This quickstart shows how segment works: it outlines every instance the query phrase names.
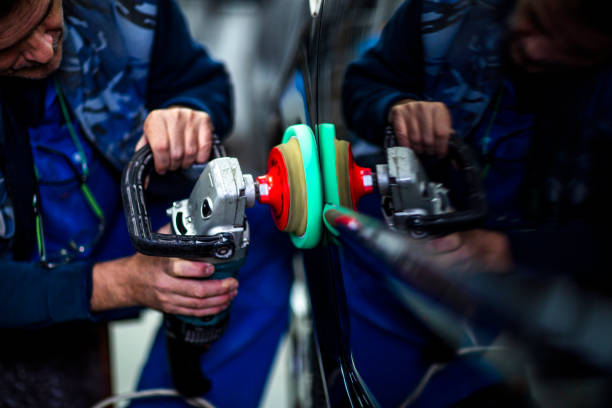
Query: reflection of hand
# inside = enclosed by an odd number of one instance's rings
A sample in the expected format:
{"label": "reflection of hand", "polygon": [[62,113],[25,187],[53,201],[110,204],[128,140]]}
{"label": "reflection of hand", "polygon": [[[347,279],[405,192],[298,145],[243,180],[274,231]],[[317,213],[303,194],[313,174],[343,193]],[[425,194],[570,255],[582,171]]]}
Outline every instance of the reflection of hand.
{"label": "reflection of hand", "polygon": [[446,106],[440,102],[429,102],[409,100],[402,100],[392,106],[388,116],[388,120],[392,125],[399,144],[399,145],[412,148],[417,153],[437,154],[441,158],[447,154],[449,137],[452,133],[452,120],[449,112]]}
{"label": "reflection of hand", "polygon": [[[213,265],[202,262],[197,262],[174,258],[151,257],[139,254],[133,256],[96,264],[93,270],[93,288],[90,307],[95,311],[138,305],[150,307],[168,313],[195,316],[203,316],[214,315],[227,308],[237,293],[238,282],[232,278],[220,280],[205,280],[201,279],[211,276],[214,270]],[[161,231],[167,233],[168,227]]]}
{"label": "reflection of hand", "polygon": [[498,232],[483,230],[472,230],[470,231],[455,233],[440,238],[434,239],[427,243],[427,247],[431,254],[435,255],[435,262],[441,267],[457,267],[461,269],[480,268],[498,272],[505,272],[510,270],[513,265],[509,242],[507,236]]}
{"label": "reflection of hand", "polygon": [[208,159],[211,149],[213,129],[211,118],[206,112],[198,111],[188,108],[175,107],[151,111],[144,122],[144,133],[136,146],[136,150],[148,143],[151,147],[154,159],[156,172],[163,174],[169,170],[176,170],[181,167],[186,169],[194,163],[203,163]]}

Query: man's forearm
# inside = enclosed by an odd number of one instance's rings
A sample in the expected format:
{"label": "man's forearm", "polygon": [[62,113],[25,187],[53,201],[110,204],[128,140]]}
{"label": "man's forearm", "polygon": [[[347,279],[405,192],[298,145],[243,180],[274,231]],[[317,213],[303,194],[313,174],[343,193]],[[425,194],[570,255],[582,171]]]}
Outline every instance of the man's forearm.
{"label": "man's forearm", "polygon": [[128,281],[130,264],[129,266],[130,258],[120,258],[120,259],[94,264],[92,275],[92,293],[90,302],[91,310],[95,312],[124,307],[128,307],[138,305],[129,295],[129,285]]}

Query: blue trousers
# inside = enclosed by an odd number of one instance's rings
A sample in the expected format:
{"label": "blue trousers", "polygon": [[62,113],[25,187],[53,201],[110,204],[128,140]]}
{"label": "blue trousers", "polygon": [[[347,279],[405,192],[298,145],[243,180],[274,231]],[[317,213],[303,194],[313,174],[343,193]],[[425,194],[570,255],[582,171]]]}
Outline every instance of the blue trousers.
{"label": "blue trousers", "polygon": [[[432,346],[436,339],[423,318],[404,306],[373,267],[363,262],[359,253],[343,248],[342,267],[343,284],[346,293],[350,324],[350,348],[356,368],[367,387],[381,407],[396,407],[401,405],[417,386],[429,368],[441,356]],[[446,407],[451,406],[481,388],[501,381],[500,374],[480,358],[479,354],[449,360],[446,366],[432,377],[420,396],[410,407]],[[359,206],[359,211],[380,219],[380,195],[365,196]],[[478,330],[478,339],[484,346],[492,340],[490,333]],[[465,345],[471,345],[466,332]]]}

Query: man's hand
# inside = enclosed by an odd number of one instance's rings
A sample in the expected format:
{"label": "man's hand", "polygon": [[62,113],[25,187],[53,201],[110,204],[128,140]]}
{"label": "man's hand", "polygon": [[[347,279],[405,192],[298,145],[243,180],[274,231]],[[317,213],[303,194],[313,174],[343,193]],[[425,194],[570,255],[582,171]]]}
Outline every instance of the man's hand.
{"label": "man's hand", "polygon": [[161,258],[137,254],[127,258],[96,264],[93,271],[93,290],[91,298],[91,310],[98,311],[137,305],[145,306],[168,313],[202,317],[216,314],[227,308],[237,293],[238,283],[233,277],[221,280],[200,280],[211,275],[214,269],[212,265],[201,262],[195,262],[174,258]]}
{"label": "man's hand", "polygon": [[401,146],[409,147],[419,154],[424,152],[431,155],[435,154],[443,158],[447,154],[448,148],[448,142],[452,132],[452,121],[450,113],[445,105],[440,102],[429,102],[409,100],[402,100],[392,106],[388,116],[388,121],[392,125],[399,144]]}
{"label": "man's hand", "polygon": [[169,170],[173,171],[181,168],[187,168],[195,163],[204,163],[210,155],[214,128],[210,116],[205,112],[182,107],[172,107],[164,109],[154,110],[149,113],[144,124],[144,134],[136,145],[136,150],[148,143],[151,147],[157,173],[162,174]]}
{"label": "man's hand", "polygon": [[512,268],[513,264],[508,238],[505,235],[498,232],[483,230],[472,230],[470,231],[455,233],[429,241],[426,246],[430,253],[435,256],[434,261],[439,267],[453,267],[468,270],[472,268],[480,268],[497,272],[507,272]]}
{"label": "man's hand", "polygon": [[[188,315],[201,317],[216,314],[227,308],[232,300],[237,294],[238,282],[232,278],[220,280],[202,280],[214,274],[214,266],[208,263],[191,261],[175,258],[151,257],[137,253],[133,256],[96,264],[93,269],[93,288],[90,302],[92,311],[99,311],[122,307],[141,305],[172,314]],[[159,233],[169,233],[170,228],[167,224]]]}
{"label": "man's hand", "polygon": [[92,311],[98,311],[130,306],[141,305],[169,313],[202,317],[216,314],[227,308],[237,293],[238,282],[232,278],[221,280],[201,280],[212,275],[214,269],[212,265],[200,262],[195,262],[174,258],[151,257],[139,254],[133,256],[97,264],[93,268],[93,287],[91,305]]}

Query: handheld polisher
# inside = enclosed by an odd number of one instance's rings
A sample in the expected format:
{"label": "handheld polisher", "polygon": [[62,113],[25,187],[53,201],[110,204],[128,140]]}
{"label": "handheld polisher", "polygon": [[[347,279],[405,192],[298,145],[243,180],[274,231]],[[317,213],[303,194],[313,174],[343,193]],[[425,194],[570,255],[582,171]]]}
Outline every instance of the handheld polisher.
{"label": "handheld polisher", "polygon": [[[136,153],[125,169],[122,178],[122,194],[130,238],[135,248],[145,255],[175,257],[209,262],[215,265],[215,272],[209,279],[237,277],[239,269],[244,262],[250,241],[249,225],[245,215],[245,209],[254,205],[256,200],[270,206],[274,222],[279,229],[289,233],[294,244],[300,248],[311,248],[317,245],[321,236],[322,191],[318,157],[314,136],[308,126],[297,125],[287,129],[280,144],[271,150],[268,160],[268,173],[255,179],[251,175],[242,173],[238,159],[226,157],[222,146],[216,137],[213,146],[213,160],[209,161],[196,182],[189,198],[174,202],[167,212],[171,220],[172,235],[153,232],[144,197],[144,181],[153,169],[153,156],[149,146],[145,146]],[[211,382],[201,373],[199,356],[223,334],[229,319],[229,308],[216,315],[204,318],[166,314],[164,319],[168,357],[174,385],[181,394],[191,397],[206,393],[211,387]]]}
{"label": "handheld polisher", "polygon": [[408,147],[395,146],[395,137],[389,127],[386,131],[385,142],[386,163],[377,164],[374,172],[371,168],[361,167],[355,162],[350,142],[336,139],[334,125],[322,123],[319,127],[319,135],[326,202],[357,210],[358,201],[364,196],[373,193],[376,187],[382,198],[382,211],[387,224],[393,229],[411,232],[414,236],[423,237],[430,233],[446,233],[471,228],[480,223],[486,216],[486,200],[480,182],[480,171],[468,147],[457,138],[453,137],[449,143],[449,153],[445,159],[436,161],[436,173],[443,172],[453,184],[430,180],[428,173],[418,156]]}

